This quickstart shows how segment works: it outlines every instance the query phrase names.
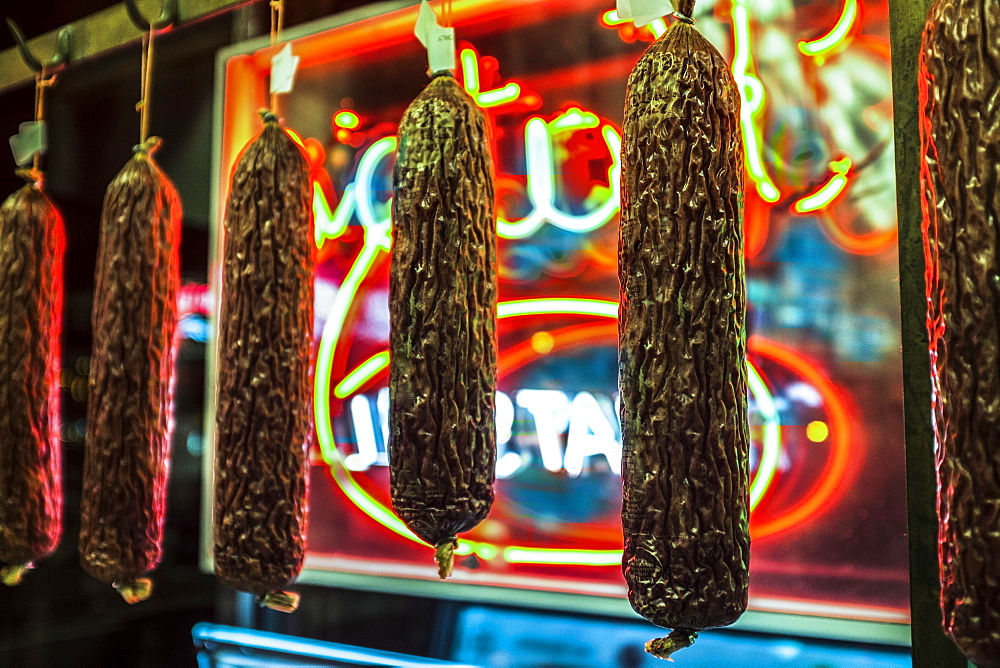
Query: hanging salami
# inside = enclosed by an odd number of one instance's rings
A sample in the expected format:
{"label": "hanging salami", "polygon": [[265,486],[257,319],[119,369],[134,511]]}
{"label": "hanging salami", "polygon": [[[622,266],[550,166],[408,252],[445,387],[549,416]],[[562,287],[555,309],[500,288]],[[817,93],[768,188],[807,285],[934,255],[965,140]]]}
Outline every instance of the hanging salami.
{"label": "hanging salami", "polygon": [[393,236],[390,276],[390,469],[393,508],[417,536],[435,547],[440,578],[450,575],[457,534],[475,527],[488,513],[493,500],[496,453],[494,414],[497,348],[496,331],[497,280],[493,166],[484,114],[449,72],[438,73],[407,109],[399,127],[399,145],[394,173]]}
{"label": "hanging salami", "polygon": [[128,603],[139,602],[151,594],[151,581],[143,575],[156,568],[161,559],[171,438],[177,291],[180,279],[179,244],[182,210],[176,189],[151,157],[160,140],[152,138],[139,147],[107,189],[102,212],[92,319],[93,341],[88,390],[87,435],[81,502],[81,530],[79,544],[82,567],[94,577],[114,586]]}
{"label": "hanging salami", "polygon": [[0,205],[0,318],[0,406],[5,407],[0,413],[0,578],[7,585],[17,584],[26,570],[55,550],[61,534],[62,522],[61,444],[60,439],[60,338],[63,297],[62,265],[65,243],[63,221],[57,209],[42,190],[41,174],[34,170],[22,170],[27,183]]}
{"label": "hanging salami", "polygon": [[936,0],[931,6],[923,35],[920,59],[921,140],[924,159],[921,170],[924,242],[934,424],[936,441],[941,601],[944,629],[966,656],[978,665],[1000,665],[1000,448],[1000,275],[1000,99],[1000,4],[995,0]]}
{"label": "hanging salami", "polygon": [[312,439],[312,410],[311,357],[313,325],[313,280],[315,252],[309,171],[305,155],[273,113],[264,112],[264,129],[244,150],[234,171],[225,217],[222,299],[219,319],[214,511],[214,554],[216,575],[227,586],[256,594],[262,605],[288,612],[297,607],[297,595],[281,590],[299,575],[303,562],[308,462],[307,455]]}
{"label": "hanging salami", "polygon": [[664,658],[695,641],[697,631],[732,624],[746,608],[749,564],[748,499],[749,471],[744,319],[745,305],[742,229],[743,154],[739,124],[739,94],[724,58],[692,25],[693,0],[680,0],[673,25],[645,52],[629,77],[626,96],[622,160],[622,217],[619,243],[620,313],[620,383],[622,422],[624,503],[622,513],[625,543],[623,570],[633,608],[653,623],[674,630],[668,637],[647,643],[647,651]]}

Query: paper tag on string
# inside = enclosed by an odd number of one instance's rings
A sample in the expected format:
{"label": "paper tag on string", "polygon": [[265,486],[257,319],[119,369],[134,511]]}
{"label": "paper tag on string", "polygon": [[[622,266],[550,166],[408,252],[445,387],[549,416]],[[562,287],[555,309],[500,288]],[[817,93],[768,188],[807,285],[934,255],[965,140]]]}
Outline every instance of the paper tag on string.
{"label": "paper tag on string", "polygon": [[270,88],[270,93],[275,94],[289,93],[292,89],[295,75],[301,57],[292,55],[291,43],[289,43],[277,54],[271,59]]}
{"label": "paper tag on string", "polygon": [[44,120],[20,123],[18,134],[11,136],[9,140],[15,161],[18,166],[24,166],[31,162],[36,153],[44,153],[47,148],[47,132]]}
{"label": "paper tag on string", "polygon": [[456,66],[454,28],[444,28],[438,24],[437,18],[427,0],[422,0],[419,10],[414,32],[419,41],[427,48],[429,67],[432,72],[447,70],[454,70]]}
{"label": "paper tag on string", "polygon": [[616,11],[619,18],[624,19],[631,19],[636,27],[640,27],[672,13],[673,9],[669,0],[617,0]]}

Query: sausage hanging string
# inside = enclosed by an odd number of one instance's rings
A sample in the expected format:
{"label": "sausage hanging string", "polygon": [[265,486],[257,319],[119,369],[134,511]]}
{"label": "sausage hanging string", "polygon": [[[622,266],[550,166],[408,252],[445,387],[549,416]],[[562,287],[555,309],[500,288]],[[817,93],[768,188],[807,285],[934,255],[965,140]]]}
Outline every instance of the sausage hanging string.
{"label": "sausage hanging string", "polygon": [[[46,77],[46,67],[43,63],[41,70],[35,76],[34,122],[38,123],[44,121],[44,114],[45,90],[55,83],[56,75]],[[17,169],[15,173],[29,183],[39,182],[42,176],[41,167],[41,150],[34,152],[32,167]]]}
{"label": "sausage hanging string", "polygon": [[689,25],[694,25],[695,21],[693,18],[694,12],[695,0],[670,0],[675,10],[672,16],[678,20]]}
{"label": "sausage hanging string", "polygon": [[[35,122],[40,122],[44,121],[44,114],[45,90],[54,84],[56,77],[54,74],[46,78],[46,66],[43,65],[41,71],[36,74],[34,117]],[[28,170],[18,170],[18,174],[30,181],[36,181],[41,178],[41,157],[42,151],[36,151],[33,157],[32,169]]]}
{"label": "sausage hanging string", "polygon": [[[284,17],[284,7],[283,0],[270,0],[270,47],[272,63],[277,51],[277,46],[280,35],[283,29]],[[270,94],[270,100],[269,105],[272,112],[277,116],[277,99],[278,93],[272,91]],[[271,75],[273,78],[273,71]]]}
{"label": "sausage hanging string", "polygon": [[151,25],[149,31],[143,34],[140,75],[140,100],[135,106],[140,115],[140,141],[138,145],[142,146],[146,144],[148,137],[150,119],[152,67],[153,66],[155,27]]}

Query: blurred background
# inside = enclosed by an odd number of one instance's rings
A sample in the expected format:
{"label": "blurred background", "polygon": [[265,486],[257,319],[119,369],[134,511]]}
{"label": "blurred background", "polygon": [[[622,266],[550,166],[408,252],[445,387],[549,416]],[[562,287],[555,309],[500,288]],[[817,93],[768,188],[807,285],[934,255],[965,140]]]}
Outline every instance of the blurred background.
{"label": "blurred background", "polygon": [[[215,582],[203,537],[210,529],[204,496],[211,451],[212,372],[206,367],[217,288],[214,243],[233,161],[259,127],[256,110],[266,104],[268,5],[252,1],[163,32],[157,37],[150,132],[165,139],[157,160],[179,189],[184,206],[177,389],[165,550],[152,599],[129,608],[111,588],[86,576],[78,565],[79,498],[84,446],[94,265],[103,192],[130,155],[138,134],[139,32],[134,41],[63,69],[47,98],[46,188],[67,221],[66,300],[63,351],[64,534],[60,548],[17,587],[0,591],[0,664],[32,666],[323,665],[400,665],[417,657],[489,666],[653,665],[640,646],[658,631],[629,611],[620,571],[620,427],[617,416],[616,257],[622,104],[627,74],[646,46],[667,28],[662,19],[640,29],[618,19],[612,2],[454,0],[461,82],[488,115],[496,153],[501,276],[498,498],[489,519],[467,535],[452,582],[437,583],[429,551],[390,512],[385,444],[388,257],[385,247],[396,124],[425,81],[426,53],[413,37],[414,3],[286,2],[286,29],[301,60],[293,92],[282,101],[281,114],[302,139],[312,168],[319,262],[316,277],[317,436],[312,458],[308,558],[299,586],[303,606],[292,616],[266,610]],[[743,102],[742,129],[746,151],[745,254],[748,273],[753,555],[750,612],[734,629],[707,634],[677,658],[691,666],[908,666],[908,588],[891,96],[887,0],[718,0],[697,4],[698,27],[729,60]],[[16,3],[4,9],[30,38],[113,6],[110,1]],[[0,90],[0,126],[10,135],[33,114],[33,87],[28,81]],[[4,195],[19,187],[12,161],[0,180]],[[348,656],[330,642],[378,651]],[[272,633],[319,641],[296,645]],[[141,2],[148,16],[157,15],[157,2]],[[4,32],[0,51],[14,44]]]}

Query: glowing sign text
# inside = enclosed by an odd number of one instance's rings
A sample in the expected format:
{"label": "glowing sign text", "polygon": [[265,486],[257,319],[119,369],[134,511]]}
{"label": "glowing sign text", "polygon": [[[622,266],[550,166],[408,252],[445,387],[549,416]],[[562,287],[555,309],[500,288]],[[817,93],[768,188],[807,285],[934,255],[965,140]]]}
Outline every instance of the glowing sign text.
{"label": "glowing sign text", "polygon": [[[517,220],[498,219],[498,235],[507,238],[524,238],[536,232],[543,224],[548,223],[567,231],[582,233],[593,231],[614,219],[620,210],[620,163],[621,135],[610,123],[602,123],[595,114],[573,107],[549,122],[537,117],[530,118],[525,125],[526,197],[531,206],[530,214]],[[337,210],[331,210],[326,196],[320,188],[314,188],[315,233],[317,245],[339,237],[354,217],[367,228],[391,226],[391,209],[389,201],[379,189],[379,175],[383,173],[382,162],[394,153],[397,142],[396,136],[387,136],[373,143],[361,156],[353,182],[346,186]],[[608,186],[595,185],[586,200],[593,203],[593,208],[586,214],[573,214],[561,211],[556,202],[558,166],[554,158],[554,147],[561,135],[579,130],[599,127],[611,159],[611,165],[607,172]]]}

